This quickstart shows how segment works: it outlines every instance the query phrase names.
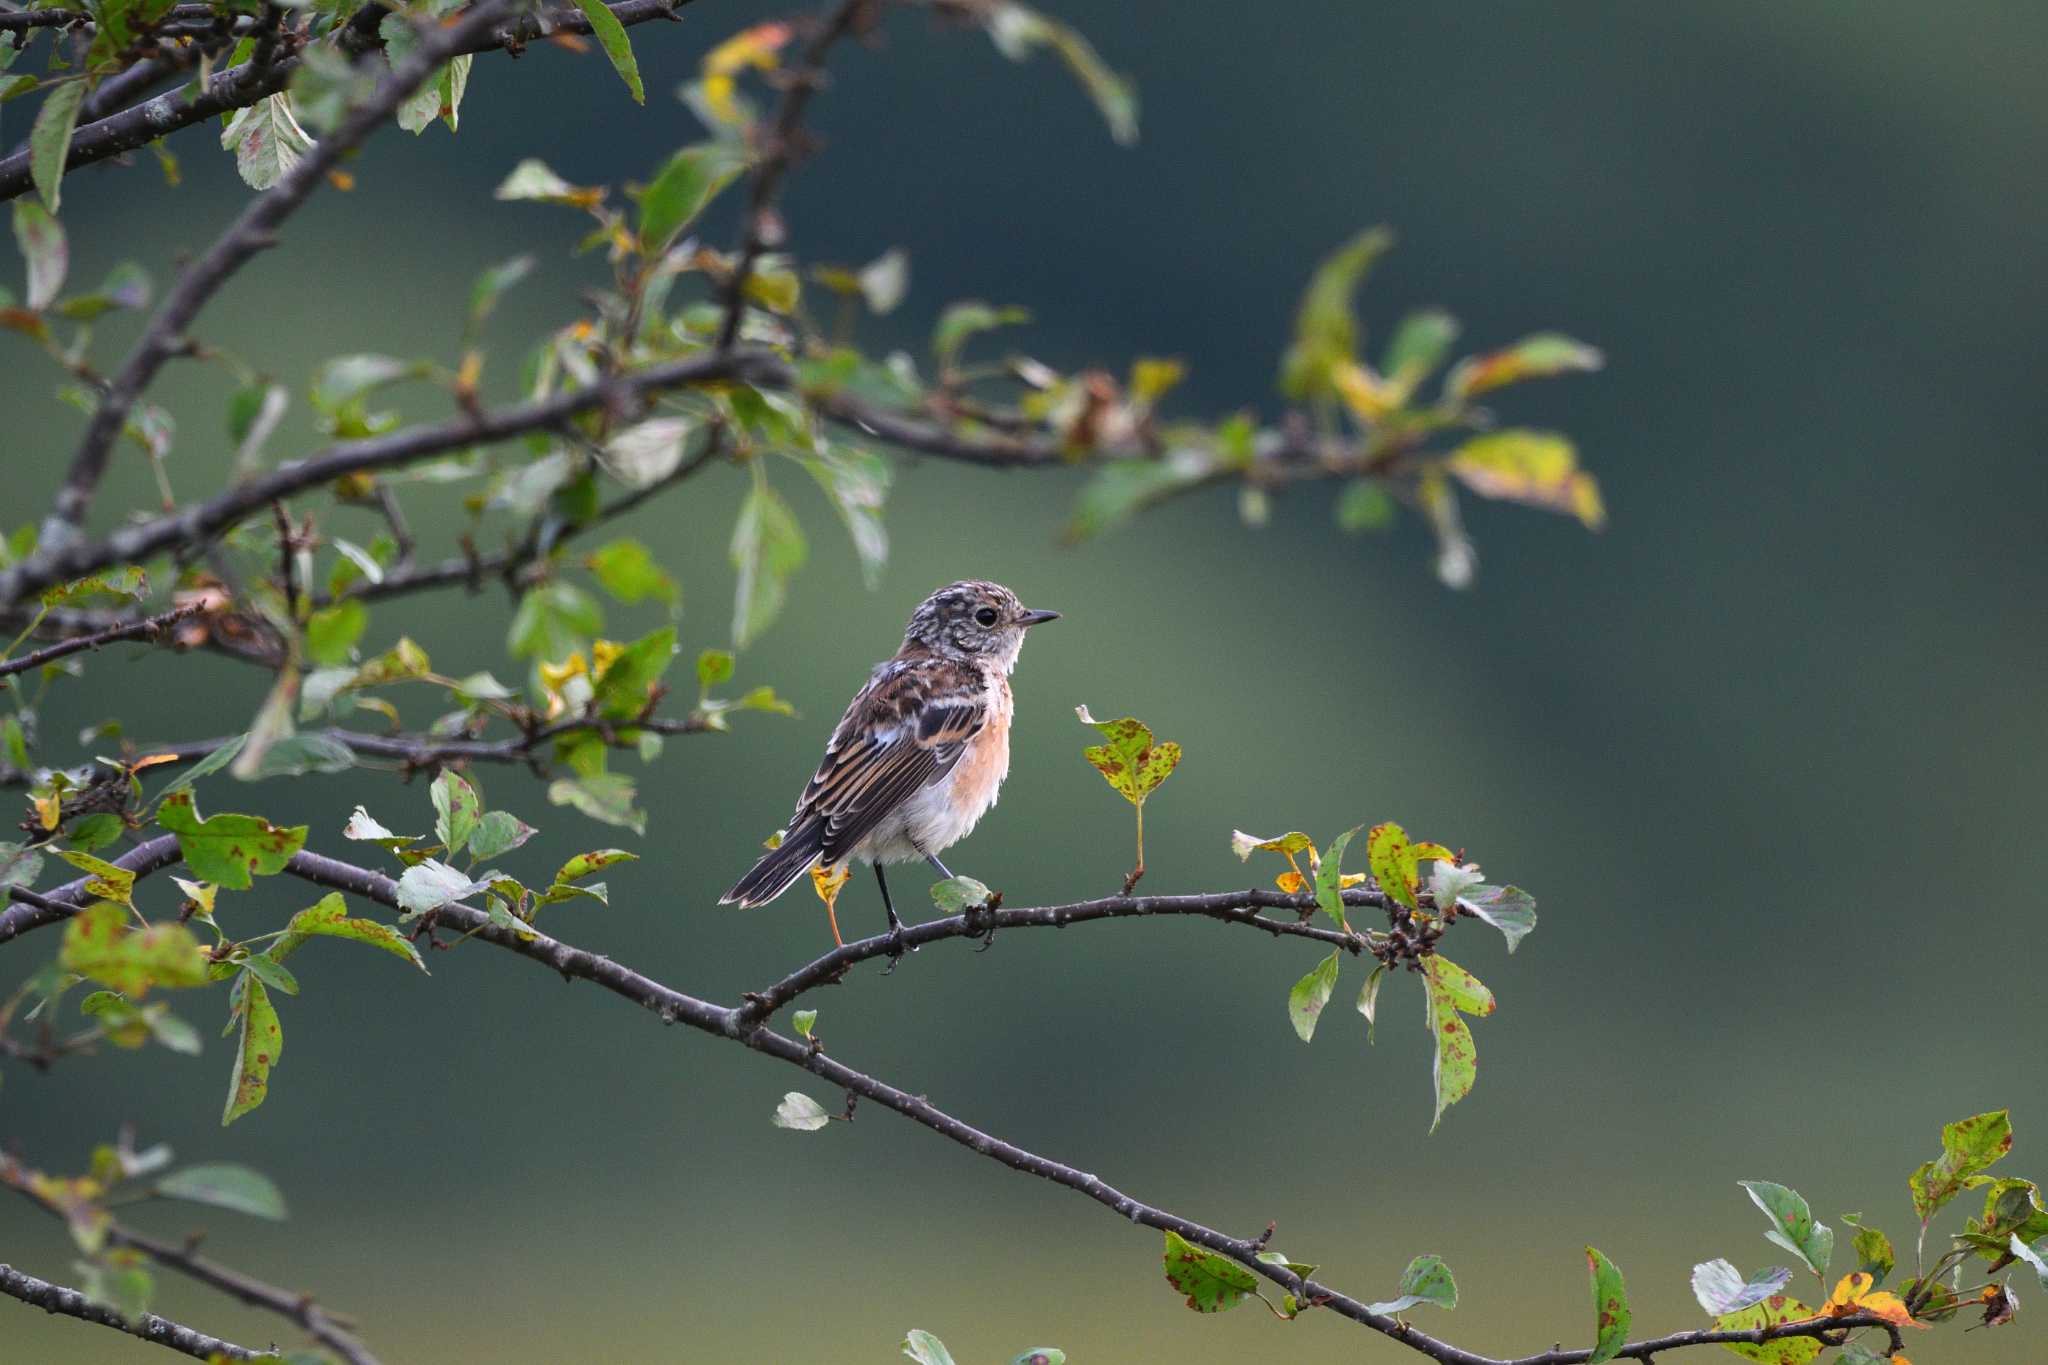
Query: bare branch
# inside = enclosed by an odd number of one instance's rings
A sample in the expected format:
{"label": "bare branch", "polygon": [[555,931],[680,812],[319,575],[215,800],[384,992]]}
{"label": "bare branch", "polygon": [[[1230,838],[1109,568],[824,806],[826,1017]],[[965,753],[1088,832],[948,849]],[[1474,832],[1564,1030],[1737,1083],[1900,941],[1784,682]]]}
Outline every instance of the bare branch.
{"label": "bare branch", "polygon": [[98,649],[106,644],[135,639],[158,640],[167,627],[203,609],[204,603],[190,602],[168,611],[127,623],[108,627],[90,634],[66,639],[16,659],[0,662],[0,678],[16,675],[79,652]]}
{"label": "bare branch", "polygon": [[834,43],[869,24],[878,7],[875,0],[840,0],[820,23],[800,59],[785,74],[785,91],[752,175],[749,209],[736,259],[725,287],[725,313],[717,343],[721,351],[730,349],[737,340],[745,308],[746,287],[761,254],[781,245],[784,233],[775,204],[783,180],[804,149],[807,136],[802,129],[802,117],[812,96],[826,83],[825,59]]}
{"label": "bare branch", "polygon": [[109,1327],[203,1360],[219,1357],[239,1361],[275,1360],[274,1352],[245,1347],[182,1325],[155,1314],[144,1314],[131,1323],[112,1308],[92,1302],[80,1291],[35,1277],[0,1263],[0,1293],[53,1314],[63,1315]]}
{"label": "bare branch", "polygon": [[349,1365],[379,1365],[376,1357],[308,1294],[275,1286],[197,1254],[192,1248],[158,1240],[116,1223],[106,1230],[110,1244],[129,1247],[163,1265],[252,1306],[270,1311],[293,1323],[341,1357]]}

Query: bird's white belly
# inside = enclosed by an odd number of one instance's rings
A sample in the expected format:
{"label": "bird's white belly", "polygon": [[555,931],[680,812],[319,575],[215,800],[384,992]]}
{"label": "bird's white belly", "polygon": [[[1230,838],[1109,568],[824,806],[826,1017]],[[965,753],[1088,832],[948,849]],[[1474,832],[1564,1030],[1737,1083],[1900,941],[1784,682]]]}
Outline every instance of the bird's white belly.
{"label": "bird's white belly", "polygon": [[876,827],[852,852],[853,857],[883,863],[919,861],[939,853],[966,837],[996,801],[1009,764],[1009,728],[1011,701],[1007,685],[998,679],[991,698],[991,722],[971,740],[955,766],[942,780],[916,792]]}

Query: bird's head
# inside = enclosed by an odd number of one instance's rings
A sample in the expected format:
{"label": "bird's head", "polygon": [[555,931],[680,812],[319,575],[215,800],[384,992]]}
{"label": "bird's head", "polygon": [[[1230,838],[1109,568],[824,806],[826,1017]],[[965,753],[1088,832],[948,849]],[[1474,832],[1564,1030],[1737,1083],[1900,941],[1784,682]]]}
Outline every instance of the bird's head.
{"label": "bird's head", "polygon": [[1058,618],[1058,612],[1025,608],[1012,590],[990,581],[962,580],[937,590],[916,608],[905,632],[904,646],[918,646],[950,657],[986,659],[1008,671],[1015,663],[1027,627]]}

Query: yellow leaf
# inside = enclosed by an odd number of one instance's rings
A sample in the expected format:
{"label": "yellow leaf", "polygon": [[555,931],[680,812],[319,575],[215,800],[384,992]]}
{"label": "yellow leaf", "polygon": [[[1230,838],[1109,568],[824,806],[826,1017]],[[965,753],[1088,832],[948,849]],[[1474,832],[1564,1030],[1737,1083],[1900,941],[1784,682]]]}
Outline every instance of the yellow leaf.
{"label": "yellow leaf", "polygon": [[723,124],[736,125],[743,121],[744,115],[735,98],[738,74],[749,68],[768,71],[778,66],[778,51],[792,35],[787,23],[772,22],[749,27],[710,50],[702,60],[702,91],[704,107]]}
{"label": "yellow leaf", "polygon": [[1299,871],[1290,871],[1279,874],[1276,878],[1276,884],[1281,891],[1288,894],[1301,894],[1305,889],[1307,884],[1305,879]]}
{"label": "yellow leaf", "polygon": [[55,831],[61,820],[62,797],[59,793],[52,792],[32,796],[32,802],[42,828],[46,831]]}
{"label": "yellow leaf", "polygon": [[1894,1326],[1928,1328],[1929,1324],[1915,1321],[1902,1299],[1892,1293],[1873,1290],[1874,1278],[1868,1273],[1858,1272],[1843,1276],[1822,1311],[1825,1316],[1840,1317],[1863,1313],[1873,1315]]}
{"label": "yellow leaf", "polygon": [[1359,419],[1367,423],[1376,423],[1400,407],[1404,396],[1396,387],[1378,376],[1368,367],[1356,361],[1346,361],[1332,369],[1332,379],[1341,398]]}
{"label": "yellow leaf", "polygon": [[1449,471],[1474,492],[1484,497],[1514,501],[1573,515],[1591,530],[1604,525],[1604,506],[1595,477],[1579,468],[1575,448],[1568,438],[1554,433],[1515,429],[1482,434],[1452,450],[1447,461]]}
{"label": "yellow leaf", "polygon": [[850,877],[850,866],[842,866],[834,870],[821,865],[812,867],[810,874],[817,894],[826,906],[836,946],[845,946],[836,921],[836,898]]}

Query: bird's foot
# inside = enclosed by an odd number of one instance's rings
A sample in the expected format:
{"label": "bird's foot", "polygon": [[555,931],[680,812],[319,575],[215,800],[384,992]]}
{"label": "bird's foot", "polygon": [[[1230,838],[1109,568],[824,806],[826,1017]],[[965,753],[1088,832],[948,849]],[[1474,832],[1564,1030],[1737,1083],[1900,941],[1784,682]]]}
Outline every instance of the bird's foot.
{"label": "bird's foot", "polygon": [[888,965],[882,974],[886,976],[894,972],[902,959],[908,953],[916,951],[916,945],[908,945],[904,942],[905,928],[903,923],[892,916],[890,921],[885,952],[889,960]]}
{"label": "bird's foot", "polygon": [[968,926],[980,941],[980,945],[975,951],[979,953],[986,952],[993,946],[998,925],[997,910],[1001,903],[1002,895],[1001,891],[993,891],[986,903],[969,909],[965,912]]}

